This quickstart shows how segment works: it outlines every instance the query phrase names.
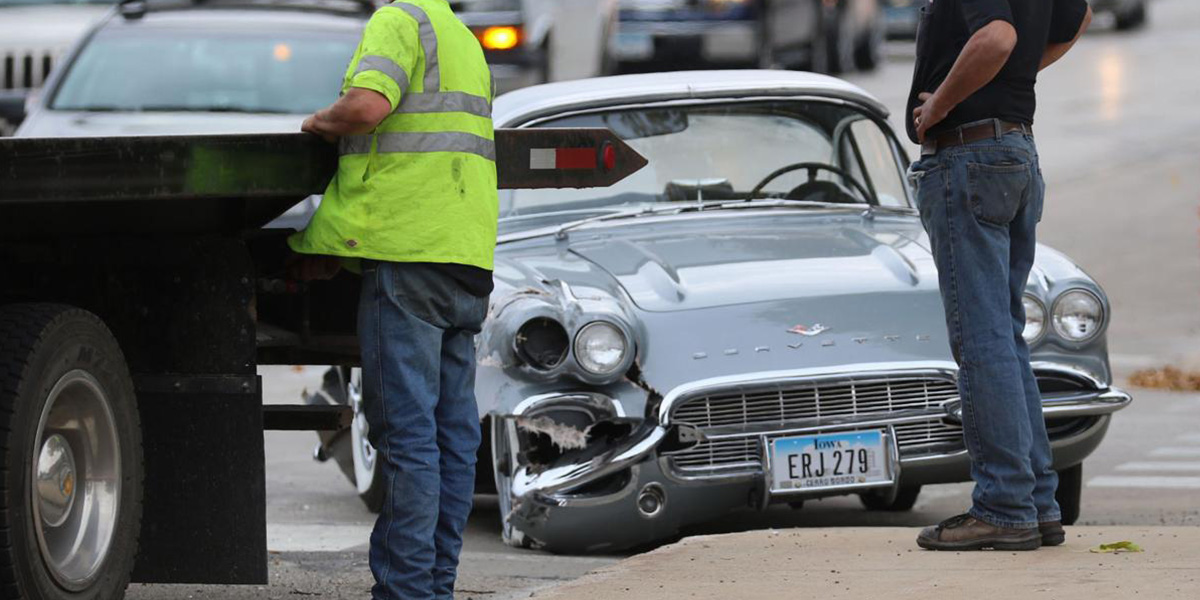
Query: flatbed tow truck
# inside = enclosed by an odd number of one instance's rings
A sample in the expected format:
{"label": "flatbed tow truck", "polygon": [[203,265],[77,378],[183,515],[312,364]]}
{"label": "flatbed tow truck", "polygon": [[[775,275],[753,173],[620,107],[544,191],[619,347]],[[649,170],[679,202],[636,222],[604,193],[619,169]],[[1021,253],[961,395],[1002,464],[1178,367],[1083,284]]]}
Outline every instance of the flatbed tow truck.
{"label": "flatbed tow truck", "polygon": [[[122,597],[128,582],[267,584],[264,430],[339,430],[352,416],[344,408],[263,405],[258,364],[354,365],[358,359],[355,329],[357,282],[351,275],[305,285],[285,278],[286,232],[261,227],[308,196],[321,193],[337,167],[335,148],[308,134],[0,140],[0,600],[112,599]],[[608,187],[644,166],[647,161],[606,129],[498,130],[495,135],[501,188]],[[531,156],[565,152],[573,169],[539,170]]]}

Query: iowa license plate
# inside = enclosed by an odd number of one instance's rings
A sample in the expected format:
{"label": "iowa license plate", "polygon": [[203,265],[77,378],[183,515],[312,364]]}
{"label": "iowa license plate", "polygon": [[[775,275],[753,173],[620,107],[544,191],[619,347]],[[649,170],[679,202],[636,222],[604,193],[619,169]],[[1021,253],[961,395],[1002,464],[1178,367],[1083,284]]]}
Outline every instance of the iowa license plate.
{"label": "iowa license plate", "polygon": [[782,438],[772,440],[769,447],[773,491],[796,491],[845,487],[868,487],[873,484],[888,484],[894,480],[889,470],[888,448],[883,431],[854,432]]}

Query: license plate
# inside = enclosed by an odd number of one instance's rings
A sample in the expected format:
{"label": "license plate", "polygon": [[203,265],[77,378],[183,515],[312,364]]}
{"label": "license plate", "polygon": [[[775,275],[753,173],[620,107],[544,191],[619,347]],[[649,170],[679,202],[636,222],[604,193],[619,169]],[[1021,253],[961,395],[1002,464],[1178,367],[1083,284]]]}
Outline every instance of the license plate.
{"label": "license plate", "polygon": [[621,32],[617,35],[614,49],[617,57],[628,60],[647,60],[652,58],[654,54],[654,39],[649,33],[635,33]]}
{"label": "license plate", "polygon": [[889,459],[888,448],[882,431],[853,432],[772,439],[769,449],[771,462],[772,491],[796,491],[845,487],[867,487],[873,484],[883,485],[893,482],[893,476],[888,469]]}

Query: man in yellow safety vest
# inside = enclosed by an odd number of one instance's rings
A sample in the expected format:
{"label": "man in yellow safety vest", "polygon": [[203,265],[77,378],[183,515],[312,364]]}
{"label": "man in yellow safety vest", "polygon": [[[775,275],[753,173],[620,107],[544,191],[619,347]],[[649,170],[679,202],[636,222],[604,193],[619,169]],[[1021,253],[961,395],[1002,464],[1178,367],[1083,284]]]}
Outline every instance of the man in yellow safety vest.
{"label": "man in yellow safety vest", "polygon": [[294,264],[296,275],[304,279],[329,278],[347,258],[361,266],[362,288],[358,320],[363,376],[364,409],[369,425],[369,438],[383,461],[387,497],[371,536],[370,565],[376,581],[372,593],[375,600],[452,599],[463,530],[471,510],[477,451],[481,437],[474,391],[475,364],[473,336],[479,332],[489,307],[498,210],[494,136],[491,114],[494,84],[477,39],[454,15],[447,0],[403,0],[381,8],[372,16],[345,77],[341,99],[307,119],[302,129],[339,143],[339,168],[308,228],[288,240],[293,250],[307,257]]}

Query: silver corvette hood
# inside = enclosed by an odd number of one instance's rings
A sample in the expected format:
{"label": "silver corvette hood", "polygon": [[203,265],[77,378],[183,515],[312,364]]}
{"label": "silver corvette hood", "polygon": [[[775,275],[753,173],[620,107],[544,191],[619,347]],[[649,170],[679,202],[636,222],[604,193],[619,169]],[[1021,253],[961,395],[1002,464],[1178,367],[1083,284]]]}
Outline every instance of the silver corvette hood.
{"label": "silver corvette hood", "polygon": [[936,273],[919,221],[914,217],[882,217],[871,219],[850,215],[780,215],[767,219],[711,219],[674,228],[629,228],[620,233],[571,244],[571,251],[611,274],[634,305],[642,334],[638,360],[646,381],[661,392],[700,379],[750,373],[866,363],[906,363],[950,360]]}

